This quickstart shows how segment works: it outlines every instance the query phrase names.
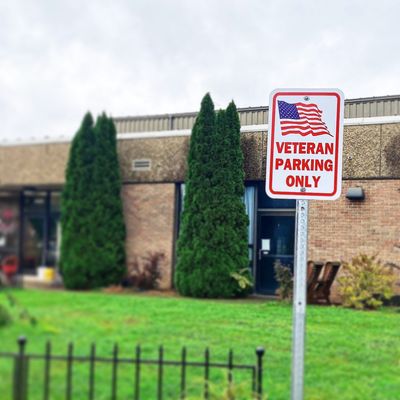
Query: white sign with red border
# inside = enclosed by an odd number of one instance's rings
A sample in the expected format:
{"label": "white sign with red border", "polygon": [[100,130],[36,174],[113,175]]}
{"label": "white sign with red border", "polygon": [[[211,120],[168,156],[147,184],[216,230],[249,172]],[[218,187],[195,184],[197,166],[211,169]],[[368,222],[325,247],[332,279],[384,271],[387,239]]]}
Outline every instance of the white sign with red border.
{"label": "white sign with red border", "polygon": [[271,92],[269,107],[269,128],[267,154],[266,191],[271,198],[290,199],[307,199],[336,200],[341,194],[344,96],[339,89],[278,89]]}

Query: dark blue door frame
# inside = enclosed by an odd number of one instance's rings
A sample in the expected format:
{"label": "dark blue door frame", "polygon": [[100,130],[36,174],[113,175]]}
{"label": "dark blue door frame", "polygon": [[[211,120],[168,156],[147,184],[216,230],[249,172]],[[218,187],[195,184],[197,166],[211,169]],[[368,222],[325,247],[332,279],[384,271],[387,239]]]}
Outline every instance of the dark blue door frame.
{"label": "dark blue door frame", "polygon": [[[293,268],[294,250],[295,211],[291,209],[259,209],[257,215],[257,236],[255,257],[256,261],[255,288],[255,293],[270,295],[274,295],[278,286],[275,278],[274,269],[274,263],[278,260],[283,264]],[[268,249],[268,250],[263,249],[263,244]]]}

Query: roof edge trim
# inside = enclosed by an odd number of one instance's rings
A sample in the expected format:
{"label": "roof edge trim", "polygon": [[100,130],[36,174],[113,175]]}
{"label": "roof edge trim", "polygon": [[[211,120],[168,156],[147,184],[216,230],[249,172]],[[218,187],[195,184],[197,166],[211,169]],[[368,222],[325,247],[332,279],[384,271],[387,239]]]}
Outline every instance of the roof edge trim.
{"label": "roof edge trim", "polygon": [[[117,139],[120,140],[145,139],[155,138],[178,137],[187,136],[191,136],[191,129],[184,129],[180,130],[151,131],[145,132],[137,132],[121,133],[117,134]],[[17,140],[0,142],[0,147],[53,144],[69,143],[72,139],[72,137],[61,136],[63,137],[52,137],[21,139]],[[384,116],[380,117],[356,118],[344,119],[344,125],[347,126],[377,125],[384,124],[393,124],[400,123],[400,116]],[[241,133],[268,132],[268,124],[260,124],[258,125],[246,125],[241,127]]]}

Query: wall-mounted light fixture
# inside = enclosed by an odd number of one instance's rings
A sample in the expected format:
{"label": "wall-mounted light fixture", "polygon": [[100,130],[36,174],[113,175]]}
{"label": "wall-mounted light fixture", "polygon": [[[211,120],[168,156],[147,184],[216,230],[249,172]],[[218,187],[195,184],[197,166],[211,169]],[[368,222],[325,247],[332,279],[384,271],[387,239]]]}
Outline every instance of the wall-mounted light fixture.
{"label": "wall-mounted light fixture", "polygon": [[365,199],[365,194],[363,188],[359,187],[353,187],[349,188],[346,194],[346,198],[353,201],[360,201]]}

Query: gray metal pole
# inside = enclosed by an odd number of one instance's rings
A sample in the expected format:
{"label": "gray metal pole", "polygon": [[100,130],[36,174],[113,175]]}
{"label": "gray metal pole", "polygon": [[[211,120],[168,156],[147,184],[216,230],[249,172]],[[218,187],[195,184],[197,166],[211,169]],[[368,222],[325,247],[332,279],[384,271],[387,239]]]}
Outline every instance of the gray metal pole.
{"label": "gray metal pole", "polygon": [[292,356],[292,387],[291,400],[303,400],[304,394],[304,365],[305,343],[306,309],[306,287],[307,265],[307,247],[308,225],[308,200],[297,200],[296,205],[296,236],[295,247],[294,278],[293,311],[293,333]]}

